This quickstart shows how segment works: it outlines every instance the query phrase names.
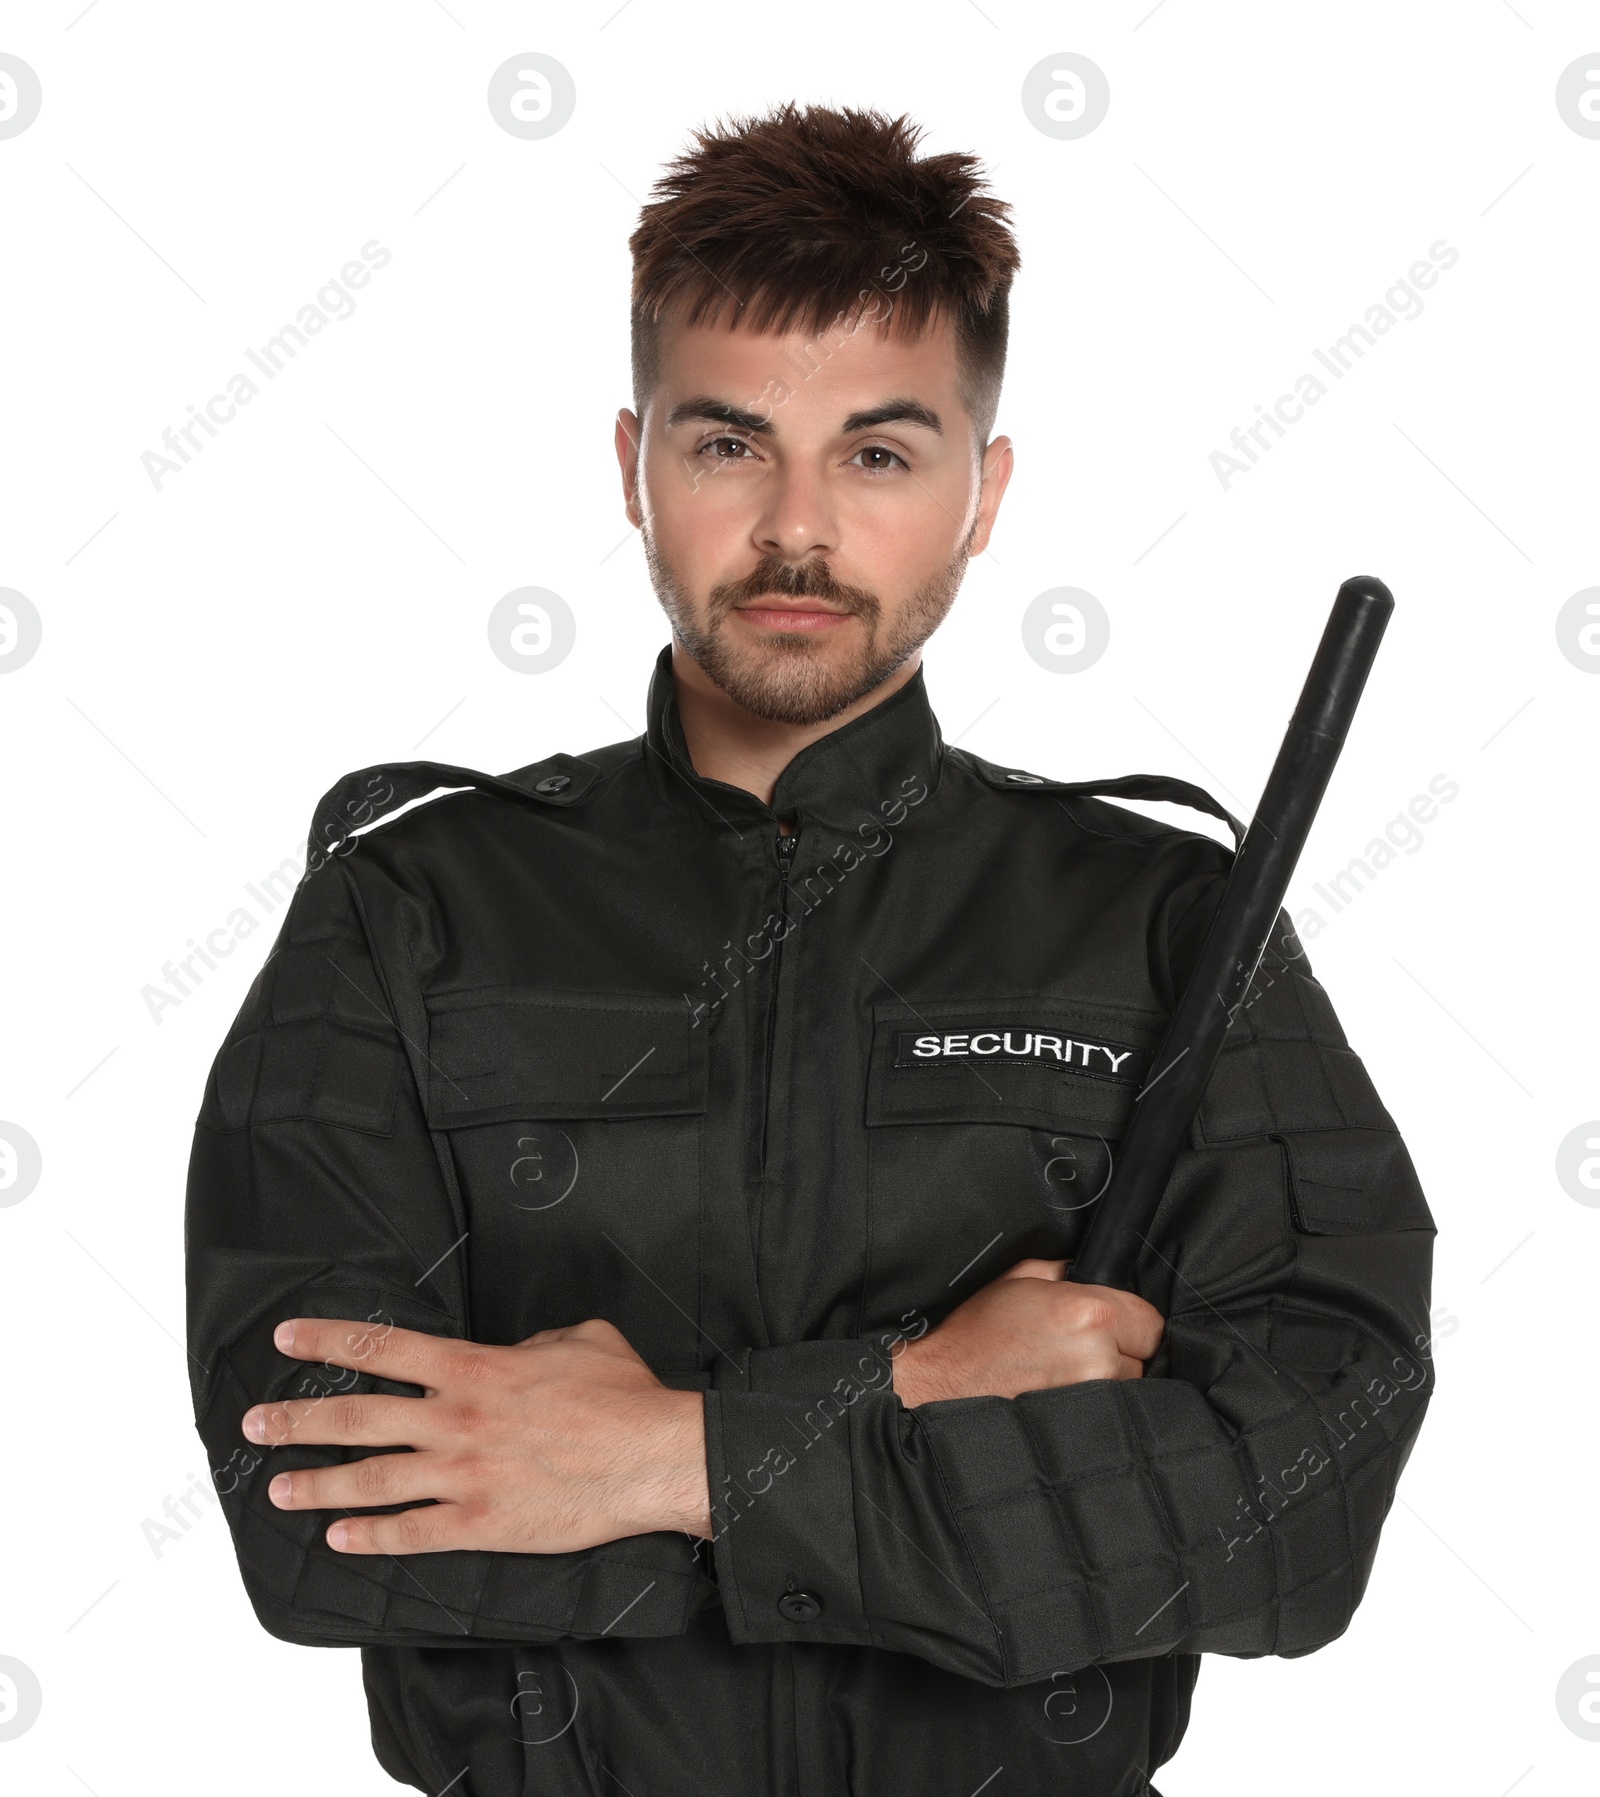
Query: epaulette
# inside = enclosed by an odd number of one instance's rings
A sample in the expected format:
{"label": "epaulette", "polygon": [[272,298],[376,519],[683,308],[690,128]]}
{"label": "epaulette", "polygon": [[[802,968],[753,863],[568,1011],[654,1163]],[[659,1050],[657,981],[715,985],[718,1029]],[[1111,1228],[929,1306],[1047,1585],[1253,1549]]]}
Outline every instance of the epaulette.
{"label": "epaulette", "polygon": [[318,801],[308,839],[307,871],[313,871],[332,855],[346,853],[353,840],[428,799],[472,789],[519,803],[566,808],[581,798],[603,770],[580,758],[559,752],[507,775],[493,776],[471,768],[425,761],[378,765],[347,774]]}
{"label": "epaulette", "polygon": [[1170,776],[1135,774],[1073,782],[1056,781],[1030,772],[1000,767],[969,751],[960,751],[978,774],[990,784],[1002,790],[1033,789],[1059,796],[1122,797],[1175,803],[1210,814],[1227,824],[1238,846],[1243,840],[1247,827],[1210,794],[1196,784]]}

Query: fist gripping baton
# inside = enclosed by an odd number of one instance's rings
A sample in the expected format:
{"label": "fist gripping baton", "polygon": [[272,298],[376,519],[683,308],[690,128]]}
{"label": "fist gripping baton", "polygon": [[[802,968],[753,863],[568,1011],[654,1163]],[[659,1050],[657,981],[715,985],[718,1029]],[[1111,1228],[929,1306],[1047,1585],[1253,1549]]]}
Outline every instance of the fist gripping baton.
{"label": "fist gripping baton", "polygon": [[1233,1020],[1243,1003],[1279,913],[1292,875],[1348,730],[1394,604],[1386,585],[1372,576],[1355,576],[1342,584],[1254,818],[1236,854],[1219,907],[1143,1089],[1067,1278],[1136,1292],[1136,1262]]}

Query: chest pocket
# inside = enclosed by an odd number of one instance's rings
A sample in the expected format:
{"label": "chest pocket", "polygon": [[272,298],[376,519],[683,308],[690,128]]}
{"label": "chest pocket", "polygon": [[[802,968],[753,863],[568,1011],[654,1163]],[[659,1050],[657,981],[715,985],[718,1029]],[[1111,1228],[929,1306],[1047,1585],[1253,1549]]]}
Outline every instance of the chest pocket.
{"label": "chest pocket", "polygon": [[596,1317],[612,1321],[658,1373],[685,1372],[699,1366],[700,1166],[708,1071],[707,1028],[694,1026],[681,996],[492,986],[430,997],[428,1123],[447,1134],[466,1205],[473,1327],[489,1341],[508,1341]]}
{"label": "chest pocket", "polygon": [[1069,1258],[1076,1248],[1167,1023],[1159,1012],[1038,995],[875,1005],[864,1117],[869,1137],[871,1248],[869,1287],[873,1310],[892,1316],[913,1305],[942,1314],[1021,1258]]}

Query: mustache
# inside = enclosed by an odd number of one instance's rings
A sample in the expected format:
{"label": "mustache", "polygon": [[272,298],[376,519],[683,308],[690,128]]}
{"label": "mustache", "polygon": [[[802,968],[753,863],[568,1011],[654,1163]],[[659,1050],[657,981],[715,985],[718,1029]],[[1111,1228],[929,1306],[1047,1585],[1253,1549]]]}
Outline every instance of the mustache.
{"label": "mustache", "polygon": [[825,561],[819,560],[796,565],[769,557],[761,560],[748,576],[715,588],[711,596],[715,616],[766,595],[819,599],[844,612],[875,615],[880,606],[872,593],[839,581]]}

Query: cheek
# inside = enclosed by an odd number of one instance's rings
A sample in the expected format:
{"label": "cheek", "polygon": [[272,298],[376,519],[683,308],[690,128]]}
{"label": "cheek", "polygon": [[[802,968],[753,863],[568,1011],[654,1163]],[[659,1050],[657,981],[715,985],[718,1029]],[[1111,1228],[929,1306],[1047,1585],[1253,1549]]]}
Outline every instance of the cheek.
{"label": "cheek", "polygon": [[715,585],[747,574],[753,554],[751,535],[754,518],[754,483],[677,454],[657,456],[644,483],[645,516],[656,553],[680,588],[696,599]]}
{"label": "cheek", "polygon": [[941,513],[937,525],[923,516],[881,540],[870,571],[862,582],[879,597],[883,610],[882,629],[891,635],[897,625],[914,626],[920,631],[929,630],[947,614],[959,590],[967,559],[960,549],[965,534],[957,535],[952,520]]}
{"label": "cheek", "polygon": [[836,568],[843,581],[875,596],[886,619],[912,608],[917,594],[930,585],[940,586],[950,552],[948,539],[950,520],[935,509],[935,518],[930,518],[926,500],[919,494],[914,501],[896,493],[864,502],[852,494],[850,503],[840,507],[834,521],[837,543]]}
{"label": "cheek", "polygon": [[937,461],[918,466],[910,476],[897,476],[892,489],[867,493],[855,508],[850,521],[862,538],[860,557],[863,567],[872,562],[882,569],[885,585],[897,574],[907,594],[941,580],[959,554],[976,516],[977,486],[968,465]]}

